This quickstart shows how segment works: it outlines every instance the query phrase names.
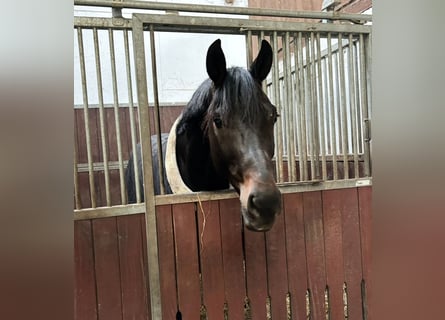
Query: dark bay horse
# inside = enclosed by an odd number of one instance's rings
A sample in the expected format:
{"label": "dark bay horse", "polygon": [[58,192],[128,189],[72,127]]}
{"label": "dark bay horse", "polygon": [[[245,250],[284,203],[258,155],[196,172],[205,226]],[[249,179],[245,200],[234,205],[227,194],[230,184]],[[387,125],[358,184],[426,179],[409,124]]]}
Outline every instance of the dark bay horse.
{"label": "dark bay horse", "polygon": [[[176,135],[175,149],[177,168],[184,183],[192,191],[209,191],[227,189],[231,184],[240,196],[242,217],[247,228],[256,231],[268,231],[272,226],[276,216],[281,210],[281,194],[276,185],[272,160],[274,148],[273,128],[278,116],[276,108],[269,100],[261,88],[261,84],[271,69],[272,61],[272,49],[269,43],[263,39],[258,55],[248,70],[237,67],[227,69],[225,58],[219,38],[208,49],[206,60],[206,67],[209,78],[203,82],[195,92],[172,130]],[[131,156],[127,167],[126,178],[128,199],[130,203],[136,201],[133,162],[133,156]],[[142,172],[140,160],[140,147],[138,147],[138,171]],[[164,151],[167,141],[167,135],[163,134],[162,139]],[[156,139],[152,139],[153,149],[157,150]],[[155,179],[158,174],[157,168],[153,168]],[[159,194],[159,186],[155,186],[155,192]],[[167,192],[171,192],[170,186],[166,185]],[[152,163],[157,166],[157,157]],[[140,184],[143,190],[141,177]]]}

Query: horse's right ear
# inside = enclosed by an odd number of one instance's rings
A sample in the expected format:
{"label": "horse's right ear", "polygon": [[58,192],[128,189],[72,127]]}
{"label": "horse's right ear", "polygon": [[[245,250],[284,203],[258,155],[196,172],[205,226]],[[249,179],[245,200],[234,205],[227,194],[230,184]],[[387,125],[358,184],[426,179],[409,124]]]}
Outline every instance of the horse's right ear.
{"label": "horse's right ear", "polygon": [[221,48],[221,41],[222,40],[218,39],[212,43],[209,48],[207,52],[206,62],[206,66],[207,72],[210,78],[214,83],[216,87],[221,86],[225,78],[227,71],[226,66],[226,62],[224,54]]}

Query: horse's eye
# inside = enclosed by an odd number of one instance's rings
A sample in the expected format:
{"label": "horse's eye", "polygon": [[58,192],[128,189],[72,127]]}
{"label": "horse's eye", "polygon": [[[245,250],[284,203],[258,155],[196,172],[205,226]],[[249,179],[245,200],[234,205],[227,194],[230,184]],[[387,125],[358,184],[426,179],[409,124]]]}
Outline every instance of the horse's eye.
{"label": "horse's eye", "polygon": [[221,128],[223,124],[221,119],[219,118],[214,118],[213,121],[217,128]]}
{"label": "horse's eye", "polygon": [[277,119],[280,115],[277,113],[275,112],[271,114],[271,118],[272,118],[274,123],[276,123]]}

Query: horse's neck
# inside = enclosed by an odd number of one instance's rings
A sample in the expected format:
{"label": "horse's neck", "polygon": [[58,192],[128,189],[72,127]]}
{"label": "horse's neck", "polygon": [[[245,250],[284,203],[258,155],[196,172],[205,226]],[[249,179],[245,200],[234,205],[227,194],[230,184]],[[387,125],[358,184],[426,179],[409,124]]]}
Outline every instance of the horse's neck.
{"label": "horse's neck", "polygon": [[193,191],[204,191],[219,190],[228,188],[229,184],[226,178],[222,177],[215,168],[211,159],[209,144],[208,140],[203,134],[200,123],[187,123],[186,129],[179,133],[177,130],[176,143],[176,158],[179,171],[184,182]]}

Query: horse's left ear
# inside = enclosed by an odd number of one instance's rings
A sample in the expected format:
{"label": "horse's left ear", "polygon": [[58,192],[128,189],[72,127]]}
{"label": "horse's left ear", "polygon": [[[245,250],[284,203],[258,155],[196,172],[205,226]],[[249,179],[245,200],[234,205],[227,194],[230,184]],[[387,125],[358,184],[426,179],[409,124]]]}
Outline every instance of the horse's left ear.
{"label": "horse's left ear", "polygon": [[266,40],[262,40],[260,52],[259,51],[258,55],[251,65],[249,70],[251,74],[257,81],[262,82],[267,76],[270,71],[272,64],[272,57],[273,53],[270,44]]}
{"label": "horse's left ear", "polygon": [[222,40],[218,39],[212,43],[209,48],[207,52],[206,62],[206,66],[207,72],[210,78],[214,83],[216,87],[221,86],[225,78],[227,71],[226,66],[226,62],[224,54],[221,47],[221,41]]}

